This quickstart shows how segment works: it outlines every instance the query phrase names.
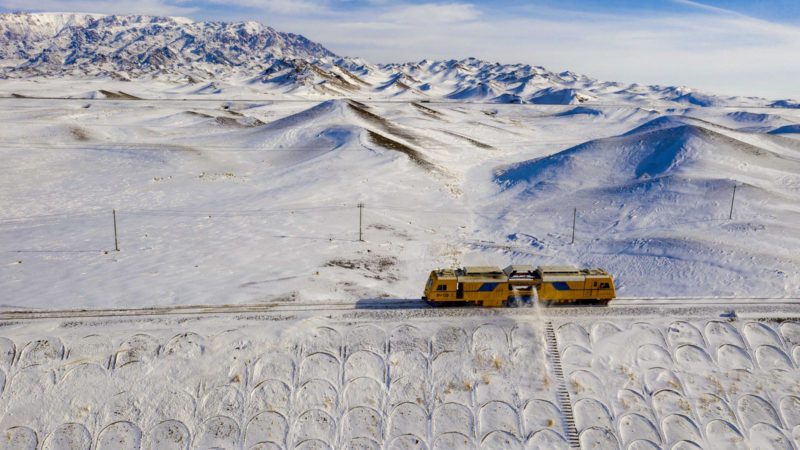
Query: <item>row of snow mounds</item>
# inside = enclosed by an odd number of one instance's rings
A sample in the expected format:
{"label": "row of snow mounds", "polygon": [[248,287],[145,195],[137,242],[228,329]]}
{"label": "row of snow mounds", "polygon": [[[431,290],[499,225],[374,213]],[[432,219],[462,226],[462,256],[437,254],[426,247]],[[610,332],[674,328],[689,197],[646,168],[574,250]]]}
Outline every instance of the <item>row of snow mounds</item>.
{"label": "row of snow mounds", "polygon": [[[116,422],[103,428],[95,440],[84,426],[74,423],[62,424],[40,442],[37,433],[28,427],[10,427],[0,438],[0,443],[3,447],[21,450],[89,449],[102,450],[150,449],[181,450],[192,448],[227,448],[272,449],[295,448],[314,449],[350,448],[357,449],[426,449],[430,447],[420,438],[413,434],[399,434],[384,442],[368,437],[381,425],[377,411],[353,410],[343,420],[341,428],[345,438],[340,444],[330,444],[336,425],[330,417],[317,411],[301,416],[299,425],[308,436],[287,446],[285,440],[287,426],[283,417],[267,412],[253,419],[242,432],[229,418],[215,417],[202,424],[197,435],[193,437],[186,425],[178,421],[172,420],[161,422],[144,434],[135,424],[128,422]],[[482,438],[479,443],[469,436],[457,431],[442,432],[429,446],[434,449],[473,448],[479,447],[495,449],[522,448],[523,442],[507,432],[493,431]],[[567,449],[567,445],[561,436],[549,430],[541,430],[525,441],[525,448],[544,449]]]}
{"label": "row of snow mounds", "polygon": [[[417,352],[430,361],[449,352],[479,356],[488,350],[506,358],[525,348],[542,349],[543,342],[535,325],[520,322],[509,329],[488,322],[471,328],[444,325],[429,335],[413,325],[403,324],[388,330],[371,324],[358,325],[339,331],[331,327],[317,327],[296,341],[274,342],[269,344],[267,350],[277,350],[287,354],[293,361],[319,353],[329,354],[338,360],[346,360],[354,354],[364,351],[381,357],[400,352]],[[95,334],[85,336],[66,345],[58,336],[47,336],[26,342],[19,351],[15,341],[0,336],[0,368],[9,369],[13,367],[23,369],[34,366],[48,367],[73,360],[90,361],[110,369],[119,369],[133,363],[145,362],[160,358],[180,357],[187,358],[201,357],[206,351],[215,351],[244,336],[234,333],[220,334],[209,339],[192,332],[185,332],[173,336],[165,341],[145,333],[134,334],[114,344],[108,337]]]}
{"label": "row of snow mounds", "polygon": [[593,323],[588,330],[577,323],[563,323],[556,330],[576,424],[582,446],[598,444],[601,448],[655,448],[691,445],[717,446],[724,441],[731,448],[790,448],[800,445],[800,393],[795,389],[800,381],[800,322],[788,321],[779,323],[711,320],[699,322],[677,320],[662,326],[649,322],[637,322],[624,326],[604,321]]}
{"label": "row of snow mounds", "polygon": [[699,327],[687,321],[673,321],[665,333],[649,323],[644,322],[634,323],[629,330],[620,330],[617,326],[607,322],[600,322],[594,325],[590,334],[582,326],[572,323],[563,324],[557,331],[559,341],[568,343],[561,350],[563,363],[579,366],[588,364],[592,358],[590,349],[595,341],[618,333],[636,334],[638,339],[634,354],[636,365],[643,368],[663,366],[673,366],[689,368],[698,363],[714,365],[723,370],[793,370],[800,367],[800,323],[791,321],[782,323],[774,328],[767,323],[752,321],[736,325],[721,320],[712,320]]}
{"label": "row of snow mounds", "polygon": [[[1,412],[0,428],[15,442],[37,442],[45,448],[59,448],[53,441],[81,449],[86,441],[96,447],[119,436],[120,442],[139,442],[146,448],[181,448],[188,442],[193,447],[249,448],[262,441],[284,448],[323,445],[341,449],[357,441],[392,448],[450,448],[461,445],[494,448],[537,443],[534,447],[566,447],[562,414],[549,387],[552,376],[545,362],[541,326],[526,322],[490,323],[462,326],[443,325],[423,329],[407,324],[383,328],[369,323],[342,327],[322,326],[272,341],[258,342],[250,335],[234,330],[207,337],[189,331],[166,338],[140,332],[119,340],[99,335],[65,339],[53,335],[26,342],[20,351],[11,339],[0,338]],[[56,411],[44,419],[40,410],[28,406],[32,395]]]}
{"label": "row of snow mounds", "polygon": [[513,90],[506,92],[505,86],[492,82],[477,82],[477,83],[461,87],[446,95],[445,98],[466,101],[487,101],[497,103],[508,103],[521,104],[525,103],[555,105],[564,105],[577,104],[596,99],[575,89],[558,89],[550,87],[535,91],[526,97],[523,93]]}
{"label": "row of snow mounds", "polygon": [[22,426],[12,427],[6,430],[0,437],[0,447],[9,449],[28,450],[40,449],[44,450],[69,449],[80,450],[85,449],[106,450],[171,449],[187,449],[190,442],[190,433],[185,425],[177,421],[166,421],[159,424],[144,435],[136,424],[125,421],[119,421],[105,426],[94,439],[86,427],[77,423],[66,423],[59,426],[40,441],[40,436],[30,428]]}

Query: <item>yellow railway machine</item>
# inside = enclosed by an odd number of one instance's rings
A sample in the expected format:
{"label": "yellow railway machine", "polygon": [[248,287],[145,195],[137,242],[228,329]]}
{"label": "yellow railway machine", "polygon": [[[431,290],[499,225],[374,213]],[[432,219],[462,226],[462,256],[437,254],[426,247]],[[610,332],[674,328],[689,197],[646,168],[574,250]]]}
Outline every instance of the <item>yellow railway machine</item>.
{"label": "yellow railway machine", "polygon": [[502,270],[498,267],[470,266],[464,268],[435,270],[430,273],[422,299],[433,305],[442,305],[450,303],[469,303],[489,307],[503,306],[513,301],[530,301],[536,295],[542,301],[571,302],[590,299],[606,301],[615,297],[614,281],[607,272],[598,268],[581,269],[565,266],[549,266],[511,265]]}
{"label": "yellow railway machine", "polygon": [[534,273],[538,283],[537,288],[539,299],[556,302],[571,302],[579,300],[594,300],[607,301],[615,298],[615,289],[612,277],[605,270],[598,268],[588,268],[580,269],[569,266],[539,266]]}

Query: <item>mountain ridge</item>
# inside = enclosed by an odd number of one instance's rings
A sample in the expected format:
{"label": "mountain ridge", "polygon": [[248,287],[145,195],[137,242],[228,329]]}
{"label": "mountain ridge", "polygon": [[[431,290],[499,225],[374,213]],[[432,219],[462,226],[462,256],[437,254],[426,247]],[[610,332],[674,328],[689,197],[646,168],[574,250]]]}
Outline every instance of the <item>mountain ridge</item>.
{"label": "mountain ridge", "polygon": [[36,13],[16,12],[0,14],[0,79],[21,79],[37,77],[90,78],[112,78],[122,80],[156,79],[179,83],[223,83],[244,85],[256,90],[303,97],[347,97],[533,104],[575,104],[592,103],[644,105],[660,102],[678,108],[736,105],[754,106],[797,107],[796,103],[788,100],[771,101],[752,97],[723,97],[683,87],[648,86],[600,81],[568,71],[555,73],[540,66],[494,63],[473,58],[384,64],[373,64],[360,58],[340,56],[301,35],[281,32],[256,22],[196,22],[188,18],[135,15],[114,15],[67,13]]}
{"label": "mountain ridge", "polygon": [[215,22],[195,22],[184,18],[149,16],[52,13],[10,13],[0,15],[0,59],[16,59],[22,62],[11,69],[28,70],[58,71],[59,66],[69,66],[87,71],[98,70],[151,70],[176,69],[186,64],[208,63],[219,65],[238,66],[268,62],[275,59],[319,59],[335,57],[332,52],[300,35],[279,32],[271,28],[252,21],[235,23]]}

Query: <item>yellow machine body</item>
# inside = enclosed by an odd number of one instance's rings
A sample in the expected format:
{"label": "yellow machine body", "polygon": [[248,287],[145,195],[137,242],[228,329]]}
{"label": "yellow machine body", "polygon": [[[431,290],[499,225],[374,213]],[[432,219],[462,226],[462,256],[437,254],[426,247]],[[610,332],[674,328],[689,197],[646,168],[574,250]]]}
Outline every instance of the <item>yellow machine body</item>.
{"label": "yellow machine body", "polygon": [[482,306],[493,307],[502,306],[516,300],[528,301],[536,295],[541,301],[570,302],[589,299],[605,301],[615,298],[615,290],[612,277],[605,271],[598,268],[579,269],[574,267],[560,266],[542,266],[535,268],[529,265],[511,265],[502,270],[497,267],[474,266],[455,269],[441,269],[430,272],[422,299],[433,305],[441,305],[451,303],[470,303]]}
{"label": "yellow machine body", "polygon": [[441,304],[451,302],[466,302],[488,307],[501,306],[509,299],[509,286],[507,277],[502,270],[496,267],[483,267],[473,266],[457,269],[451,269],[432,271],[427,282],[423,299],[433,304]]}
{"label": "yellow machine body", "polygon": [[559,302],[570,302],[578,300],[602,300],[606,301],[615,298],[615,289],[612,277],[603,269],[595,268],[578,269],[574,267],[564,266],[541,266],[536,269],[535,276],[540,280],[537,291],[540,300]]}

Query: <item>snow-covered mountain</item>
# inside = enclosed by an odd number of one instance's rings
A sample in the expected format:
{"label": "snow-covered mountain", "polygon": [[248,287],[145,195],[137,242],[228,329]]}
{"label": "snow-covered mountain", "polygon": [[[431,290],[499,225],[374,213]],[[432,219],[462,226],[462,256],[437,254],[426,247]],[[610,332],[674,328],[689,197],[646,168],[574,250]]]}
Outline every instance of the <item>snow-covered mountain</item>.
{"label": "snow-covered mountain", "polygon": [[24,74],[53,74],[77,71],[92,75],[152,73],[161,71],[191,73],[195,71],[215,73],[226,67],[243,67],[252,70],[270,66],[272,61],[298,59],[317,60],[336,56],[323,46],[298,35],[279,32],[255,22],[226,23],[216,22],[194,22],[185,18],[141,16],[109,16],[88,14],[32,13],[0,14],[0,56],[12,73]]}
{"label": "snow-covered mountain", "polygon": [[[429,99],[455,101],[529,104],[574,104],[590,102],[609,104],[650,104],[663,101],[676,106],[771,105],[765,99],[721,97],[681,87],[644,86],[600,81],[570,72],[555,73],[540,67],[521,64],[502,64],[472,59],[375,65],[358,58],[337,56],[323,46],[298,35],[279,32],[255,22],[226,23],[216,22],[194,22],[186,18],[58,13],[0,13],[0,78],[26,78],[34,76],[112,78],[124,80],[149,79],[197,84],[202,91],[225,91],[227,86],[244,84],[254,91],[303,97],[345,97],[370,99]],[[793,103],[783,100],[774,105],[784,107]]]}

